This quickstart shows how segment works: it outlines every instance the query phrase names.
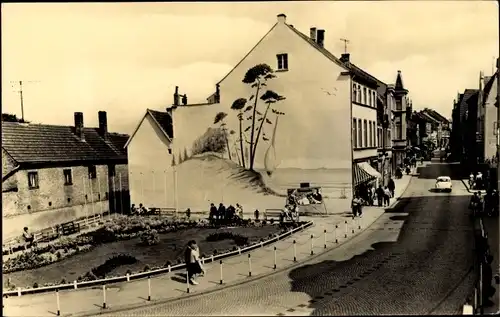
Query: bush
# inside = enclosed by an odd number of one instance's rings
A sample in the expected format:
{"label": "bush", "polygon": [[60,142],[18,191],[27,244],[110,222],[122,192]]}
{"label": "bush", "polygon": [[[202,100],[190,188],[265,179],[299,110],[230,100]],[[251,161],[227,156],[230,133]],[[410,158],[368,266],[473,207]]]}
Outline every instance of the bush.
{"label": "bush", "polygon": [[62,278],[62,279],[59,284],[67,284],[67,282],[65,278]]}
{"label": "bush", "polygon": [[137,262],[136,258],[130,255],[126,254],[119,254],[112,257],[107,260],[102,264],[97,267],[93,269],[89,272],[99,278],[105,278],[106,274],[109,274],[113,270],[118,267],[122,265],[126,265],[133,264]]}
{"label": "bush", "polygon": [[218,254],[218,250],[216,248],[215,250],[214,248],[213,253],[214,256]]}
{"label": "bush", "polygon": [[160,242],[160,238],[158,233],[157,230],[153,229],[148,229],[150,230],[143,231],[140,236],[141,243],[145,245],[151,246],[152,245],[156,245]]}
{"label": "bush", "polygon": [[225,153],[226,149],[226,134],[222,129],[218,128],[208,128],[204,134],[194,141],[192,148],[192,155],[195,155],[210,152],[221,153]]}
{"label": "bush", "polygon": [[165,264],[165,267],[172,266],[172,265],[171,261],[167,261]]}
{"label": "bush", "polygon": [[38,283],[35,282],[33,285],[33,288],[38,288],[39,287]]}
{"label": "bush", "polygon": [[143,272],[147,272],[151,270],[149,265],[145,265],[144,270],[143,268]]}

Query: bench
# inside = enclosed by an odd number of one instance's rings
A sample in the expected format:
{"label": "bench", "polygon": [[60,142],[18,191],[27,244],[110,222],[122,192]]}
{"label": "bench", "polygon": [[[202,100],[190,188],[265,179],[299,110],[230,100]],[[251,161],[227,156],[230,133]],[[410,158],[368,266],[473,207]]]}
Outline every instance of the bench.
{"label": "bench", "polygon": [[41,230],[37,235],[35,239],[36,242],[48,242],[53,240],[59,237],[59,232],[54,228],[48,228]]}
{"label": "bench", "polygon": [[296,217],[296,219],[291,218],[287,216],[284,214],[284,210],[280,209],[266,209],[264,215],[264,220],[269,220],[269,218],[276,218],[280,220],[280,222],[283,221],[290,221],[294,222],[299,221],[299,216],[297,212]]}
{"label": "bench", "polygon": [[68,235],[76,233],[80,231],[80,224],[79,224],[72,221],[60,225],[59,229],[59,233],[62,235]]}

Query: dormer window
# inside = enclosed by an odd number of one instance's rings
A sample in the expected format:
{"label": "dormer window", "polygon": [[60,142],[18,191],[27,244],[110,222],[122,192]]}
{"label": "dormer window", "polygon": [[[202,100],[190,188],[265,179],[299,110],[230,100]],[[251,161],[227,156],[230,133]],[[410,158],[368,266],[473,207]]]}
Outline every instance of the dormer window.
{"label": "dormer window", "polygon": [[288,54],[277,54],[277,70],[288,70]]}

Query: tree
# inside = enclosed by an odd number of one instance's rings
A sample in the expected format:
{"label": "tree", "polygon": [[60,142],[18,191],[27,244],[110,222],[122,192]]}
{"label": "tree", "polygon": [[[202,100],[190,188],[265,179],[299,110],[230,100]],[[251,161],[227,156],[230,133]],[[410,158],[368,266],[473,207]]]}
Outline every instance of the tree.
{"label": "tree", "polygon": [[186,148],[184,148],[184,161],[186,161],[189,157],[188,153]]}
{"label": "tree", "polygon": [[4,113],[2,113],[2,121],[7,122],[14,122],[25,123],[29,123],[29,121],[26,121],[20,118],[16,118],[18,117],[14,114]]}
{"label": "tree", "polygon": [[231,152],[227,135],[226,122],[225,124],[224,120],[227,116],[227,113],[223,112],[218,112],[220,113],[217,113],[214,119],[214,124],[220,124],[220,127],[224,134],[226,143],[228,156],[229,160],[232,160],[231,156]]}
{"label": "tree", "polygon": [[200,154],[208,152],[220,153],[224,153],[226,150],[226,140],[225,135],[221,128],[213,128],[209,127],[206,132],[202,135],[196,140],[194,141],[191,152],[193,156],[194,155]]}
{"label": "tree", "polygon": [[[285,98],[271,90],[267,90],[264,94],[260,95],[261,92],[267,85],[268,80],[276,78],[271,67],[266,64],[258,64],[247,71],[242,81],[244,83],[249,85],[255,89],[255,93],[251,95],[247,102],[243,97],[240,101],[236,100],[235,103],[238,101],[238,105],[242,105],[244,99],[245,100],[245,104],[253,100],[253,105],[247,105],[243,112],[253,111],[251,116],[245,118],[252,123],[243,131],[246,132],[250,130],[250,139],[249,143],[250,157],[249,169],[253,171],[257,147],[261,133],[266,142],[268,139],[263,131],[264,122],[271,124],[273,123],[267,119],[267,114],[272,104]],[[258,111],[258,101],[262,99],[267,106],[264,114]],[[256,130],[256,123],[260,125]]]}
{"label": "tree", "polygon": [[246,105],[247,101],[245,98],[239,98],[234,101],[231,107],[232,110],[238,111],[239,129],[239,138],[241,158],[241,165],[245,168],[246,168],[244,155],[243,140],[243,131],[242,127],[243,117],[243,109]]}

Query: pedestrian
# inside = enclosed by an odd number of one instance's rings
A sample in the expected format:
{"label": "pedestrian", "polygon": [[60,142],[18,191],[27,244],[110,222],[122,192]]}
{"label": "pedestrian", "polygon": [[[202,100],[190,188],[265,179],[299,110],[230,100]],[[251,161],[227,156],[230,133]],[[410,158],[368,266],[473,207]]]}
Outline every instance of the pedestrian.
{"label": "pedestrian", "polygon": [[218,213],[218,219],[222,221],[225,219],[226,209],[223,203],[222,202],[219,204]]}
{"label": "pedestrian", "polygon": [[258,209],[257,208],[254,212],[255,220],[259,220],[259,213],[260,213]]}
{"label": "pedestrian", "polygon": [[195,279],[196,274],[204,274],[205,270],[199,258],[199,249],[197,245],[195,240],[190,240],[186,248],[185,253],[185,260],[187,271],[187,275],[186,277],[188,282],[193,285],[197,285],[199,283]]}
{"label": "pedestrian", "polygon": [[382,207],[384,200],[384,194],[385,196],[384,190],[382,186],[383,185],[379,185],[379,186],[376,191],[377,198],[377,202],[379,207]]}
{"label": "pedestrian", "polygon": [[499,216],[499,207],[500,209],[499,202],[499,194],[497,190],[495,189],[493,189],[491,197],[492,215],[493,216]]}
{"label": "pedestrian", "polygon": [[356,194],[353,199],[351,205],[352,213],[352,217],[353,219],[358,215],[359,209],[361,202],[359,197],[358,194]]}
{"label": "pedestrian", "polygon": [[236,210],[240,218],[243,219],[243,210],[242,206],[238,203],[236,205]]}
{"label": "pedestrian", "polygon": [[374,204],[374,199],[375,191],[374,186],[369,186],[367,196],[368,194],[368,204],[369,206],[373,206]]}
{"label": "pedestrian", "polygon": [[187,208],[186,212],[186,216],[189,221],[191,215],[191,211],[190,208]]}
{"label": "pedestrian", "polygon": [[384,189],[384,207],[388,207],[390,203],[391,193],[387,186]]}
{"label": "pedestrian", "polygon": [[23,237],[27,246],[28,247],[32,247],[34,242],[34,236],[29,232],[28,227],[24,227],[23,230]]}
{"label": "pedestrian", "polygon": [[395,183],[393,179],[391,178],[389,178],[388,184],[387,186],[390,192],[391,192],[391,196],[394,197],[395,187]]}
{"label": "pedestrian", "polygon": [[213,204],[215,203],[211,203],[210,207],[209,216],[209,221],[212,225],[214,221],[214,218],[217,218],[218,220],[218,212],[217,207]]}

